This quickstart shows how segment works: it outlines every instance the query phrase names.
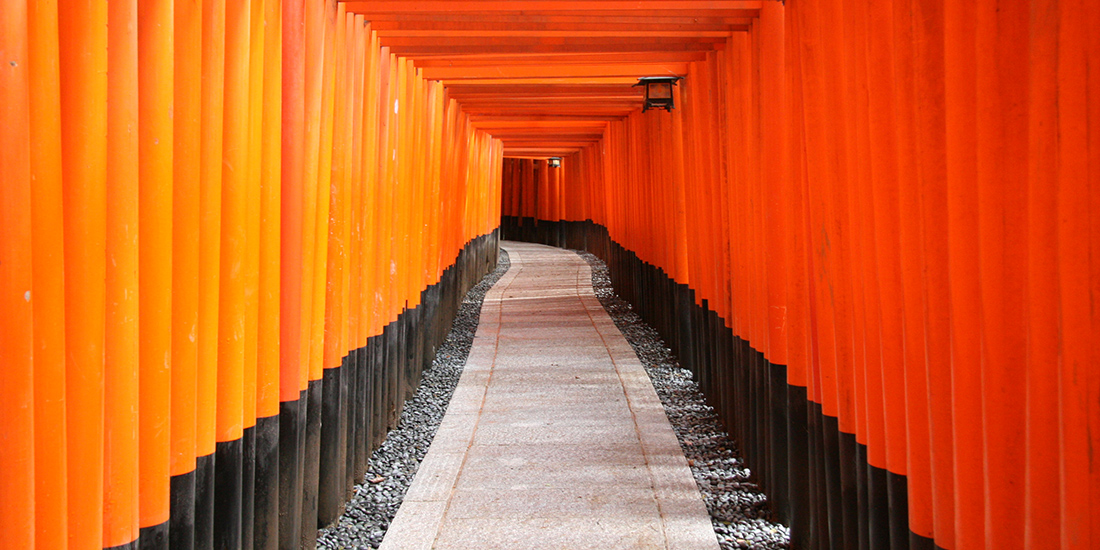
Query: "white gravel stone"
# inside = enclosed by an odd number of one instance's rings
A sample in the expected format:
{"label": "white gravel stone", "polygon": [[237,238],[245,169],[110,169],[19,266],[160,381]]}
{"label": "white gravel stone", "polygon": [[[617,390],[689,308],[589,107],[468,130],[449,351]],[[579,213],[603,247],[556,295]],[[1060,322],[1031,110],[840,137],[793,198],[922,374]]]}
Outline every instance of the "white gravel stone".
{"label": "white gravel stone", "polygon": [[[430,368],[425,370],[420,386],[412,399],[405,403],[400,421],[370,458],[364,483],[357,485],[355,495],[347,505],[345,514],[334,524],[319,531],[317,548],[333,550],[361,550],[378,548],[408,489],[436,433],[461,374],[472,344],[485,294],[510,266],[507,253],[502,250],[496,269],[484,278],[466,294],[446,340],[438,350]],[[380,476],[382,481],[370,483]]]}
{"label": "white gravel stone", "polygon": [[767,520],[769,513],[765,496],[751,479],[751,473],[740,458],[737,443],[725,432],[712,408],[708,406],[690,371],[682,367],[654,328],[650,326],[632,309],[631,305],[615,294],[605,263],[591,253],[576,251],[591,267],[595,294],[639,357],[659,396],[705,500],[721,549],[789,549],[789,527]]}

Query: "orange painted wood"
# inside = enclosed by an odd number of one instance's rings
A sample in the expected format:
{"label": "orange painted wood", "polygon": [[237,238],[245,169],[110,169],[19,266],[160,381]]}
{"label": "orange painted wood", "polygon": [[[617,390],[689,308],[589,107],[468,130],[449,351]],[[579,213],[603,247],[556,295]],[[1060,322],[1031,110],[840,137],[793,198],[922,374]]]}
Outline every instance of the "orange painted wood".
{"label": "orange painted wood", "polygon": [[972,237],[979,233],[978,196],[974,183],[977,178],[977,96],[976,7],[947,4],[944,10],[945,55],[950,60],[945,69],[948,252],[950,309],[952,403],[954,521],[955,548],[984,547],[983,479],[977,473],[982,471],[983,451],[982,445],[981,400],[975,399],[981,388],[979,316],[980,312],[978,298],[980,291],[978,241]]}
{"label": "orange painted wood", "polygon": [[[301,275],[300,309],[301,313],[298,353],[300,390],[305,390],[314,373],[311,362],[315,319],[318,312],[313,308],[316,294],[315,272],[317,267],[318,243],[318,224],[320,204],[319,187],[321,136],[323,119],[319,114],[321,110],[324,78],[324,2],[306,1],[304,11],[304,116],[302,184]],[[327,192],[324,204],[327,211]]]}
{"label": "orange painted wood", "polygon": [[[68,513],[69,549],[101,549],[103,540],[102,524],[104,387],[105,289],[107,113],[102,107],[107,101],[107,5],[61,1],[58,6],[58,34],[67,38],[60,42],[61,129],[65,256],[65,300],[67,456],[68,495],[81,495],[81,499],[70,499]],[[15,39],[23,33],[4,32],[4,36]]]}
{"label": "orange painted wood", "polygon": [[[924,259],[922,241],[921,196],[918,140],[919,134],[916,118],[916,85],[895,86],[898,107],[895,113],[897,134],[900,256],[903,300],[902,309],[904,328],[904,375],[906,427],[909,526],[911,531],[926,538],[933,538],[933,515],[928,396],[924,285],[922,266]],[[916,79],[917,53],[915,15],[907,6],[895,5],[893,13],[894,59],[897,81],[913,83]]]}
{"label": "orange painted wood", "polygon": [[282,22],[281,3],[274,0],[264,0],[264,16],[263,93],[260,197],[259,260],[257,331],[257,399],[256,415],[262,419],[278,414],[281,391],[280,382],[281,327],[280,292],[281,175],[282,117]]}
{"label": "orange painted wood", "polygon": [[[24,415],[16,423],[35,450],[17,479],[32,482],[35,517],[9,536],[39,538],[38,546],[100,547],[132,541],[139,527],[166,518],[166,482],[259,415],[275,415],[280,401],[297,400],[304,385],[418,301],[471,238],[493,230],[501,214],[548,220],[594,220],[622,245],[692,289],[736,334],[778,366],[867,450],[869,463],[908,477],[909,528],[944,548],[1095,547],[1100,480],[1088,437],[1100,424],[1094,316],[1087,306],[1097,285],[1094,165],[1098,165],[1094,74],[1100,8],[1079,0],[962,4],[909,0],[870,4],[843,2],[565,2],[253,2],[229,6],[220,0],[167,4],[107,3],[42,2],[15,3],[15,30],[4,35],[26,62],[9,65],[8,156],[35,185],[0,190],[31,206],[16,213],[30,253],[33,364],[22,357],[17,386],[39,425],[63,422],[64,430],[32,430]],[[641,114],[636,77],[654,70],[688,76],[676,89],[677,110]],[[700,380],[721,395],[737,390],[729,376]],[[550,156],[564,157],[562,169],[546,168]]]}
{"label": "orange painted wood", "polygon": [[313,310],[310,332],[310,381],[321,380],[323,367],[325,338],[324,327],[328,309],[326,295],[328,276],[327,272],[330,230],[332,159],[333,113],[335,94],[334,69],[336,2],[324,2],[322,16],[323,52],[322,76],[319,149],[317,179],[317,213],[315,235],[315,253],[312,288],[313,298]]}
{"label": "orange painted wood", "polygon": [[[1042,260],[1046,246],[1032,242],[1026,249],[1013,244],[1053,234],[1052,216],[1040,213],[1052,204],[1054,193],[1029,192],[1029,163],[1035,180],[1044,172],[1038,153],[1029,160],[1027,141],[1015,137],[1028,134],[1028,101],[1044,104],[1047,99],[1012,83],[1027,81],[1029,70],[1043,70],[1044,62],[1026,64],[1008,61],[1027,57],[1029,48],[1028,8],[1021,5],[984,1],[976,7],[976,91],[977,95],[976,146],[979,295],[975,297],[980,304],[982,458],[985,531],[982,539],[989,546],[1012,549],[1026,547],[1024,517],[1025,493],[1029,493],[1030,504],[1057,507],[1058,495],[1044,487],[1058,484],[1051,469],[1056,469],[1058,444],[1054,436],[1028,442],[1018,427],[1026,423],[1026,409],[1018,406],[1028,398],[1037,408],[1031,412],[1033,421],[1056,420],[1056,383],[1025,375],[1025,364],[1041,371],[1056,368],[1053,333],[1028,334],[1026,318],[1043,319],[1037,303],[1026,309],[1027,298],[1029,282],[1051,288],[1055,276],[1053,257],[1040,273],[1015,267]],[[1033,543],[1057,538],[1057,512],[1031,508]],[[1026,360],[1028,344],[1042,346],[1045,339],[1050,359],[1039,353]],[[1025,455],[1031,482],[1044,486],[1040,491],[1024,489]],[[1047,187],[1036,180],[1032,185]]]}
{"label": "orange painted wood", "polygon": [[[4,445],[0,445],[0,466],[6,474],[0,479],[0,543],[12,547],[33,548],[35,544],[36,520],[35,424],[34,337],[33,333],[34,307],[31,302],[33,277],[32,219],[31,148],[30,56],[28,42],[28,12],[26,2],[4,2],[5,17],[0,24],[0,49],[8,59],[1,69],[0,92],[6,100],[0,108],[0,121],[5,129],[0,150],[0,284],[4,290],[0,298],[3,326],[0,332],[0,358],[7,366],[0,371],[0,381],[5,389],[5,397],[0,404],[0,419],[5,425]],[[63,514],[56,520],[65,521]]]}
{"label": "orange painted wood", "polygon": [[163,397],[171,394],[172,269],[172,217],[164,214],[171,211],[173,194],[173,138],[172,103],[174,87],[173,62],[173,13],[171,1],[141,3],[138,8],[139,168],[139,327],[139,497],[139,526],[144,527],[159,525],[169,519],[170,435],[170,400]]}
{"label": "orange painted wood", "polygon": [[[104,444],[103,546],[115,546],[131,542],[139,536],[139,382],[134,373],[139,371],[139,135],[135,130],[139,127],[137,3],[121,2],[110,6],[108,17],[108,66],[115,68],[108,73],[107,239],[106,250],[109,267],[106,274],[106,316],[104,354],[105,369]],[[179,435],[186,441],[187,432],[181,427]],[[183,103],[183,113],[187,113],[187,104]]]}
{"label": "orange painted wood", "polygon": [[672,7],[668,3],[654,0],[581,2],[550,0],[511,2],[498,2],[463,0],[442,0],[411,4],[397,1],[348,2],[348,12],[364,11],[380,13],[393,12],[408,13],[450,11],[457,12],[540,11],[555,12],[572,11],[597,13],[615,10],[649,13],[655,10],[674,10],[682,15],[705,15],[713,10],[758,10],[763,2],[747,0],[722,2],[718,3],[707,1],[679,1]]}
{"label": "orange painted wood", "polygon": [[[326,285],[325,345],[322,366],[328,368],[339,366],[344,355],[350,350],[348,341],[349,315],[350,228],[351,183],[346,170],[350,167],[350,157],[352,118],[347,112],[349,96],[348,92],[353,86],[348,84],[349,64],[347,54],[350,48],[354,59],[354,17],[349,19],[342,6],[338,6],[334,22],[334,82],[332,146],[330,207],[327,269],[330,283]],[[352,29],[352,39],[348,38],[348,28]]]}
{"label": "orange painted wood", "polygon": [[950,340],[947,212],[943,205],[947,202],[946,187],[947,171],[946,94],[942,93],[946,77],[946,68],[943,62],[945,24],[941,4],[934,2],[915,2],[915,27],[920,35],[927,36],[928,40],[916,40],[916,80],[914,84],[918,116],[917,145],[920,158],[918,175],[923,192],[921,210],[923,233],[924,282],[925,318],[929,418],[930,422],[930,467],[932,482],[933,533],[938,544],[945,548],[954,548],[954,478],[953,447],[950,365],[950,346],[943,344]]}
{"label": "orange painted wood", "polygon": [[[1063,330],[1060,357],[1059,394],[1062,400],[1059,422],[1063,436],[1060,460],[1060,546],[1066,549],[1086,548],[1100,543],[1100,524],[1094,511],[1100,498],[1097,488],[1096,457],[1090,456],[1087,430],[1097,424],[1096,407],[1090,413],[1088,403],[1100,388],[1097,369],[1088,369],[1097,359],[1094,335],[1097,329],[1096,319],[1089,316],[1086,304],[1072,297],[1088,294],[1089,282],[1096,289],[1098,271],[1094,260],[1079,261],[1091,253],[1082,235],[1090,235],[1095,240],[1097,224],[1095,185],[1100,149],[1097,141],[1084,135],[1100,121],[1100,110],[1086,95],[1099,87],[1100,81],[1095,74],[1080,71],[1084,65],[1097,58],[1100,42],[1085,30],[1100,20],[1100,9],[1085,3],[1058,2],[1058,32],[1057,100],[1047,104],[1044,121],[1053,121],[1051,106],[1057,105],[1059,167],[1055,175],[1059,181],[1056,201],[1057,219],[1059,309]],[[1036,74],[1031,78],[1044,78],[1050,72]],[[1053,131],[1037,125],[1030,129]],[[1043,32],[1053,34],[1054,28],[1047,27]],[[1050,50],[1045,48],[1040,52],[1050,56]],[[1076,481],[1090,478],[1089,484]]]}
{"label": "orange painted wood", "polygon": [[[27,2],[27,57],[25,65],[29,100],[29,149],[31,188],[31,212],[33,228],[33,280],[32,297],[34,348],[34,425],[52,427],[34,430],[34,516],[53,520],[33,522],[35,543],[42,548],[63,548],[67,543],[67,446],[65,384],[66,355],[65,350],[64,224],[62,172],[58,15],[57,2]],[[13,166],[9,171],[17,175],[20,171]],[[12,99],[13,107],[17,107],[20,100]],[[15,537],[23,534],[16,528]],[[18,128],[14,123],[4,127]]]}
{"label": "orange painted wood", "polygon": [[223,0],[203,0],[202,71],[204,85],[201,89],[200,214],[200,226],[198,348],[196,452],[198,456],[210,456],[215,452],[217,419],[217,401],[218,323],[219,313],[222,182],[222,166],[225,42],[225,5]]}
{"label": "orange painted wood", "polygon": [[[193,471],[195,467],[197,406],[199,281],[200,243],[195,237],[201,233],[201,144],[202,98],[201,91],[191,84],[202,79],[202,2],[181,2],[174,5],[173,145],[172,252],[172,300],[171,355],[172,359],[170,428],[172,440],[170,474],[174,476]],[[125,159],[134,156],[125,154],[117,158],[112,153],[112,160]],[[135,532],[123,543],[137,537]],[[132,345],[133,337],[123,341]],[[112,29],[125,27],[111,25]]]}
{"label": "orange painted wood", "polygon": [[259,362],[259,301],[261,212],[263,137],[263,115],[265,44],[264,0],[250,0],[249,5],[248,109],[248,147],[246,205],[246,250],[244,266],[245,311],[243,385],[243,423],[245,430],[256,425],[258,405]]}
{"label": "orange painted wood", "polygon": [[218,443],[240,440],[244,427],[245,330],[246,316],[245,289],[245,265],[247,256],[248,188],[250,184],[249,155],[249,92],[250,6],[246,3],[228,3],[226,7],[225,48],[225,76],[222,172],[219,318],[218,323],[217,374],[218,396],[216,436]]}
{"label": "orange painted wood", "polygon": [[473,80],[485,78],[502,79],[547,78],[608,77],[623,76],[636,79],[638,75],[646,76],[681,75],[686,72],[686,63],[660,63],[626,64],[596,64],[570,65],[560,64],[488,66],[448,67],[432,67],[424,69],[425,78],[449,81],[455,83],[468,79]]}
{"label": "orange painted wood", "polygon": [[[999,393],[983,398],[987,414],[1005,414],[1004,425],[989,419],[985,427],[987,446],[1007,455],[1005,461],[987,461],[986,514],[992,526],[1014,521],[1009,529],[987,529],[986,540],[1010,548],[1023,548],[1061,539],[1062,516],[1061,457],[1066,440],[1045,426],[1061,425],[1062,395],[1057,373],[1060,343],[1057,300],[1059,275],[1057,236],[1059,171],[1056,67],[1056,17],[1031,19],[1014,12],[1017,6],[989,5],[979,17],[979,34],[1018,56],[1031,55],[1030,63],[1005,66],[1003,58],[989,59],[992,66],[983,72],[979,66],[979,85],[1030,80],[1029,88],[1010,86],[999,90],[993,102],[979,110],[979,128],[993,134],[987,147],[979,147],[978,165],[982,210],[983,239],[979,246],[988,245],[988,240],[1003,239],[993,250],[1002,252],[999,258],[982,255],[983,328],[1003,330],[997,336],[983,335],[983,368],[983,384]],[[1001,179],[998,197],[983,193],[996,177]],[[1026,401],[1027,408],[1011,407],[1007,401],[1015,397]],[[994,165],[990,160],[1000,150],[1011,156]],[[1026,424],[1026,432],[1007,433],[1011,425]],[[1013,139],[1012,130],[1026,133],[1029,140]],[[994,280],[988,282],[985,275],[992,262]],[[1000,119],[989,116],[994,107],[1002,112]],[[1000,292],[1001,301],[992,303],[993,292]],[[1023,483],[1018,482],[1021,470],[1027,471]],[[1052,4],[1035,6],[1053,12]],[[995,319],[985,317],[987,311],[1001,316]],[[1000,498],[1013,498],[1013,502],[1000,502]],[[991,223],[999,214],[1001,223]]]}
{"label": "orange painted wood", "polygon": [[280,402],[297,401],[304,386],[304,372],[300,354],[301,340],[303,278],[302,273],[303,257],[302,253],[304,216],[304,187],[303,182],[305,123],[305,51],[304,4],[303,0],[287,0],[282,3],[283,34],[282,67],[282,133],[281,196],[281,268],[280,393]]}

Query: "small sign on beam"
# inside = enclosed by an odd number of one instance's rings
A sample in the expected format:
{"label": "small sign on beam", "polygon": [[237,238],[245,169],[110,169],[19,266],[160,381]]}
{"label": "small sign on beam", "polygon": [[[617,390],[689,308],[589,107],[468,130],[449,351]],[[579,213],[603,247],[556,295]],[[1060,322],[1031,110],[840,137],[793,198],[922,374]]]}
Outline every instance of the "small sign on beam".
{"label": "small sign on beam", "polygon": [[672,87],[676,85],[683,77],[675,76],[661,76],[659,77],[639,77],[639,82],[632,87],[644,86],[645,90],[645,100],[643,106],[643,113],[651,108],[662,108],[670,112],[674,107],[674,99]]}

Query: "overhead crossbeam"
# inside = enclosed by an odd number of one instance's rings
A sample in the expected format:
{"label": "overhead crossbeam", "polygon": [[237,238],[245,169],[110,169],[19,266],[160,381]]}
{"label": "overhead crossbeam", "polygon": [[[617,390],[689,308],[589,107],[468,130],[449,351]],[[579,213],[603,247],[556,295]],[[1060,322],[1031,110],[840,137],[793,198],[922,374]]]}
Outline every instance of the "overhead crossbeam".
{"label": "overhead crossbeam", "polygon": [[750,30],[762,7],[760,0],[434,0],[411,2],[401,0],[343,1],[346,12],[361,14],[379,40],[391,53],[410,59],[425,78],[443,83],[448,97],[458,102],[475,126],[502,140],[507,155],[565,155],[600,141],[609,123],[641,109],[644,91],[633,86],[641,76],[687,76],[691,63],[704,61],[721,51],[732,35]]}

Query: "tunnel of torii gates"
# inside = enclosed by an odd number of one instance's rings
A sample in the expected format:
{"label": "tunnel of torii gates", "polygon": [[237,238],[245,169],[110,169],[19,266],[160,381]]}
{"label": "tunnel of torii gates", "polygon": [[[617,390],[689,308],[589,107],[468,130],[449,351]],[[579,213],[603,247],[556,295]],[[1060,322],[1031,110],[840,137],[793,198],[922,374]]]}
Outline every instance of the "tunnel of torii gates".
{"label": "tunnel of torii gates", "polygon": [[[609,263],[616,287],[655,326],[694,374],[742,449],[778,520],[791,525],[794,548],[1100,549],[1100,2],[1089,0],[485,1],[185,0],[0,0],[0,549],[312,547],[317,527],[334,521],[444,335],[466,290],[495,265],[501,236],[593,251]],[[674,109],[643,112],[638,76],[679,75]]]}

